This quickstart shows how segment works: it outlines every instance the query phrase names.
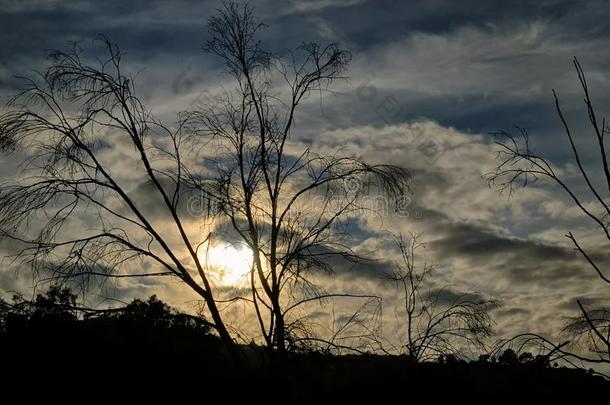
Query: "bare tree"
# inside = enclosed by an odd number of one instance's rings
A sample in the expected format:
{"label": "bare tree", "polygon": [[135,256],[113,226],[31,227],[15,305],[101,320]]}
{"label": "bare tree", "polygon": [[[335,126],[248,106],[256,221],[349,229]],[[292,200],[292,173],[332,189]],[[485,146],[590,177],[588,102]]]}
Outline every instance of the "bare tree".
{"label": "bare tree", "polygon": [[317,330],[313,331],[306,319],[298,318],[289,323],[287,329],[287,347],[288,351],[311,352],[339,355],[356,353],[361,354],[377,352],[382,347],[381,328],[381,319],[382,311],[381,299],[377,297],[371,297],[356,308],[337,312],[334,307],[330,311],[330,318],[326,325],[318,325]]}
{"label": "bare tree", "polygon": [[565,350],[571,341],[565,341],[559,344],[555,343],[541,335],[529,332],[515,335],[509,338],[498,340],[488,356],[492,358],[499,358],[501,352],[510,349],[515,355],[515,359],[525,359],[529,364],[541,367],[546,367],[563,362],[576,368],[581,366],[574,361],[579,359]]}
{"label": "bare tree", "polygon": [[[236,86],[234,91],[221,95],[209,105],[204,105],[189,115],[188,124],[196,144],[216,145],[214,160],[216,176],[206,176],[205,172],[187,172],[193,188],[199,189],[217,210],[216,220],[229,222],[238,239],[253,251],[253,270],[250,275],[250,297],[241,297],[253,306],[261,333],[267,346],[283,351],[287,349],[287,340],[297,339],[289,333],[303,333],[302,318],[289,317],[307,304],[338,296],[324,291],[314,282],[316,271],[331,272],[331,259],[339,257],[353,261],[360,257],[348,246],[346,228],[350,218],[363,210],[362,197],[368,193],[377,192],[394,199],[407,191],[408,174],[403,168],[387,165],[372,165],[361,159],[337,154],[318,154],[292,140],[299,105],[312,94],[324,91],[335,81],[342,78],[351,55],[334,44],[323,46],[306,42],[283,58],[275,57],[261,47],[258,35],[263,26],[254,16],[249,6],[226,3],[217,16],[209,20],[210,39],[205,48],[223,61]],[[344,187],[347,181],[358,187]]]}
{"label": "bare tree", "polygon": [[[14,259],[19,266],[26,266],[59,282],[77,279],[85,288],[93,277],[112,278],[169,276],[180,280],[204,299],[215,329],[230,349],[234,351],[234,342],[221,316],[214,294],[209,272],[197,253],[199,241],[188,229],[188,218],[179,207],[186,192],[182,178],[183,164],[180,153],[182,125],[173,129],[156,120],[138,98],[132,77],[122,71],[122,55],[117,46],[106,39],[100,39],[105,51],[105,58],[89,64],[77,44],[68,52],[54,51],[50,56],[50,65],[46,71],[25,80],[25,87],[8,104],[7,111],[0,116],[0,143],[7,152],[18,148],[26,157],[20,178],[2,185],[0,192],[0,236],[20,242],[23,248]],[[128,178],[115,167],[108,153],[110,136],[124,148],[123,164],[142,178],[152,191],[152,197],[139,195]],[[143,272],[134,270],[140,263],[137,259],[151,263],[158,271]],[[153,214],[144,208],[150,197],[160,201]],[[87,227],[77,223],[74,217],[87,218]]]}
{"label": "bare tree", "polygon": [[485,339],[491,336],[493,323],[488,311],[497,305],[494,301],[481,299],[473,294],[460,294],[447,300],[444,296],[451,296],[445,288],[430,290],[428,281],[434,266],[421,262],[416,254],[418,250],[425,247],[424,243],[419,242],[418,235],[412,233],[407,241],[400,234],[395,239],[401,254],[401,260],[396,266],[391,278],[402,291],[406,329],[405,342],[403,346],[404,352],[410,360],[418,362],[436,359],[439,355],[460,354],[461,348],[467,346],[478,349],[485,349]]}
{"label": "bare tree", "polygon": [[[588,167],[583,157],[583,149],[576,144],[576,137],[566,119],[555,91],[553,90],[556,110],[569,144],[575,166],[582,184],[573,186],[549,160],[531,149],[528,132],[520,127],[517,135],[502,131],[498,134],[501,138],[497,143],[499,147],[498,156],[499,163],[495,171],[488,176],[489,183],[511,194],[516,186],[526,186],[541,179],[549,180],[559,187],[590,222],[604,240],[610,242],[610,231],[608,219],[610,215],[610,206],[608,202],[608,194],[610,190],[610,170],[606,148],[606,136],[609,128],[604,117],[600,120],[592,102],[586,78],[579,61],[574,57],[573,62],[584,96],[584,101],[592,131],[592,139],[596,147],[597,159],[591,161],[592,165]],[[587,309],[579,299],[578,304],[581,316],[574,319],[564,328],[564,332],[569,333],[575,338],[574,342],[586,342],[594,357],[586,357],[574,355],[582,360],[594,362],[610,362],[610,311],[604,308]],[[598,258],[579,242],[571,231],[566,236],[603,282],[610,285],[610,278],[606,275]]]}
{"label": "bare tree", "polygon": [[573,357],[586,362],[598,363],[603,362],[607,363],[610,362],[610,310],[603,308],[585,309],[582,303],[579,300],[577,303],[579,308],[580,316],[571,317],[569,321],[563,328],[562,333],[569,337],[573,346],[586,348],[591,353],[595,355],[595,358],[579,356],[573,353]]}

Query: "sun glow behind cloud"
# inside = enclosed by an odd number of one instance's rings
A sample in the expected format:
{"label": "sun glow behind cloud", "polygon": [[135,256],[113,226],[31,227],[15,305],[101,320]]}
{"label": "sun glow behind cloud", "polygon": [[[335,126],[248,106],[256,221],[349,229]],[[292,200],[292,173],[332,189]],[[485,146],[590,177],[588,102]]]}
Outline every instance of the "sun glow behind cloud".
{"label": "sun glow behind cloud", "polygon": [[226,285],[238,285],[246,283],[252,266],[253,254],[249,248],[243,245],[235,245],[223,243],[209,249],[207,253],[207,261],[212,268],[220,283]]}

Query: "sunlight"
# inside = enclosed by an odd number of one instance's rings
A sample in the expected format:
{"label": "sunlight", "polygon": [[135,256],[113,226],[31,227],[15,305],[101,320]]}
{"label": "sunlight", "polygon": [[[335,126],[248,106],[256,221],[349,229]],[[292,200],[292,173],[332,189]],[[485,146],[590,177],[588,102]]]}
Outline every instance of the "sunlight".
{"label": "sunlight", "polygon": [[251,268],[253,256],[252,252],[248,247],[241,245],[236,246],[229,244],[221,244],[210,248],[208,255],[208,262],[213,268],[221,283],[225,285],[231,285],[242,284],[247,281],[247,277]]}

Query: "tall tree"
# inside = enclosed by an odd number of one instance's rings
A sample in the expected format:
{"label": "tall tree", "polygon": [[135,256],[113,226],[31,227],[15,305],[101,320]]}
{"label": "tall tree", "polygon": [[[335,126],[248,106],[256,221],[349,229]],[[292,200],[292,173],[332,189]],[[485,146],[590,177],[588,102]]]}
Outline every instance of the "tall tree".
{"label": "tall tree", "polygon": [[400,251],[400,260],[395,267],[392,278],[402,292],[406,330],[404,341],[404,352],[410,360],[416,362],[436,359],[438,356],[459,355],[463,347],[481,349],[485,347],[485,339],[491,336],[493,323],[488,311],[497,305],[494,301],[483,299],[477,295],[465,293],[456,295],[445,289],[430,289],[429,278],[434,267],[418,258],[418,251],[426,245],[418,240],[418,235],[412,233],[407,240],[401,235],[396,237],[396,243]]}
{"label": "tall tree", "polygon": [[[584,158],[585,152],[578,139],[585,140],[585,135],[574,133],[563,111],[557,93],[553,90],[556,111],[569,145],[572,161],[576,169],[579,185],[572,182],[546,157],[532,150],[528,132],[522,128],[518,128],[518,133],[514,134],[504,131],[500,132],[498,159],[498,165],[488,178],[490,183],[511,193],[516,186],[525,186],[539,180],[549,180],[563,191],[573,206],[578,209],[605,242],[610,242],[610,224],[608,220],[610,213],[610,205],[608,201],[610,194],[610,171],[606,141],[606,136],[610,129],[604,117],[600,119],[593,105],[590,91],[585,74],[578,60],[574,57],[573,62],[584,97],[584,102],[591,131],[589,139],[593,141],[595,157],[591,160]],[[576,341],[585,342],[592,355],[586,356],[565,352],[566,342],[554,347],[554,351],[590,362],[610,362],[610,311],[606,308],[587,308],[581,299],[576,301],[581,315],[573,319],[565,329]],[[600,260],[600,255],[594,254],[571,231],[566,236],[602,282],[610,287],[610,279]]]}
{"label": "tall tree", "polygon": [[[0,235],[23,244],[16,261],[59,282],[74,279],[86,286],[92,277],[113,278],[170,276],[181,280],[204,300],[217,332],[231,350],[235,347],[232,337],[220,314],[209,272],[197,251],[199,237],[188,230],[189,218],[180,207],[185,194],[181,175],[184,165],[181,158],[182,125],[171,128],[156,120],[137,96],[133,78],[122,70],[122,55],[118,47],[106,39],[100,39],[106,56],[96,63],[88,63],[83,50],[76,45],[67,52],[57,51],[50,54],[50,65],[45,72],[25,79],[25,87],[9,103],[6,112],[0,116],[0,144],[6,152],[18,150],[25,156],[22,172],[15,181],[5,183],[0,190]],[[130,176],[116,167],[116,144],[121,144],[120,164],[144,180],[148,195],[139,192]],[[158,271],[142,272],[133,269],[141,268],[136,258],[154,264]],[[153,211],[145,208],[152,197],[161,202]],[[87,226],[77,222],[74,218],[87,218]]]}
{"label": "tall tree", "polygon": [[[214,158],[217,175],[212,178],[201,172],[189,172],[192,187],[200,189],[217,209],[217,220],[229,222],[238,239],[253,251],[253,270],[250,275],[251,296],[246,299],[253,305],[266,346],[283,351],[300,322],[288,320],[291,312],[305,304],[335,295],[320,290],[310,278],[315,270],[331,270],[330,260],[337,256],[356,261],[359,256],[347,245],[343,226],[352,216],[363,209],[362,198],[369,193],[377,192],[391,199],[407,192],[408,173],[400,167],[370,164],[361,159],[342,155],[334,151],[317,153],[293,140],[297,113],[302,102],[315,93],[326,90],[337,80],[342,79],[351,55],[334,44],[304,43],[286,57],[276,57],[262,48],[258,35],[263,26],[255,17],[248,5],[226,3],[217,15],[209,20],[210,39],[205,49],[221,58],[236,88],[190,114],[188,126],[198,143],[217,146]],[[277,78],[284,86],[273,86]],[[345,187],[346,183],[357,187]]]}

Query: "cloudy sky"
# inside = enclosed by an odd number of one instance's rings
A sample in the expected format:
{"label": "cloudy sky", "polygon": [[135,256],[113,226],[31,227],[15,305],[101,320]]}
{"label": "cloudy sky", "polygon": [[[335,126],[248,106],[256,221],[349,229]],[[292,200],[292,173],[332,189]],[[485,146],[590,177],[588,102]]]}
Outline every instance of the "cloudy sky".
{"label": "cloudy sky", "polygon": [[[601,113],[608,107],[609,33],[610,7],[603,1],[571,1],[549,0],[499,2],[436,0],[432,1],[338,0],[284,1],[253,1],[258,15],[269,27],[261,34],[265,47],[281,56],[304,41],[337,42],[352,52],[349,81],[338,84],[335,92],[309,99],[297,117],[294,143],[324,152],[340,150],[346,154],[403,166],[413,173],[413,196],[406,216],[383,212],[362,218],[353,236],[353,246],[379,260],[373,269],[382,268],[396,254],[388,233],[418,232],[427,244],[426,261],[436,264],[436,283],[457,292],[473,292],[499,300],[503,306],[494,310],[498,337],[529,331],[555,336],[566,316],[574,314],[576,298],[602,302],[608,293],[563,236],[571,230],[597,252],[603,248],[591,226],[551,184],[539,183],[515,193],[510,200],[486,184],[484,176],[496,165],[492,132],[517,126],[528,128],[534,148],[549,158],[568,179],[574,176],[567,143],[554,109],[552,89],[557,91],[567,118],[587,159],[592,152],[584,107],[572,61],[577,55],[587,75],[593,98]],[[65,49],[72,40],[86,44],[101,33],[111,38],[125,52],[124,63],[135,74],[139,94],[156,116],[171,121],[176,113],[193,105],[206,96],[231,85],[219,61],[201,50],[207,36],[206,21],[219,5],[218,1],[119,1],[3,0],[0,12],[0,96],[5,102],[21,83],[14,77],[44,67],[48,49]],[[389,308],[384,330],[390,334],[401,329],[396,310],[397,294],[375,271],[339,271],[327,284],[329,289],[359,291],[372,289],[383,294]],[[176,284],[159,285],[133,281],[111,293],[122,297],[156,295],[184,308],[195,299]],[[8,264],[0,274],[0,287],[6,295],[15,290],[30,291],[33,281],[25,273],[14,274]],[[0,156],[0,173],[5,180],[14,177],[18,157]],[[9,243],[3,242],[2,249],[10,251]],[[422,142],[433,149],[423,151]]]}

